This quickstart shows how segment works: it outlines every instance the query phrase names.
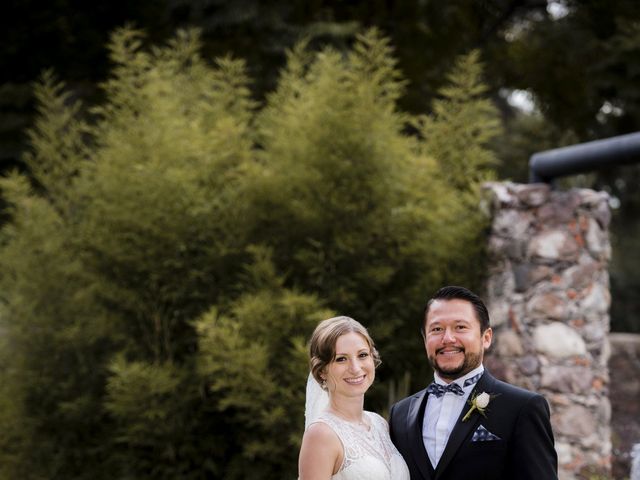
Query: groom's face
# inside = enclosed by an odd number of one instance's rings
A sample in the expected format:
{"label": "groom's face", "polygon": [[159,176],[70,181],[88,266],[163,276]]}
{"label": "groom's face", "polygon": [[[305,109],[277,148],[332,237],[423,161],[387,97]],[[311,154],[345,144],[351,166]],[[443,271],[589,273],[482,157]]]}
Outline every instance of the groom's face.
{"label": "groom's face", "polygon": [[434,300],[430,306],[425,321],[425,349],[432,368],[445,380],[453,380],[464,375],[480,365],[483,358],[484,350],[490,346],[492,337],[492,332],[490,328],[481,333],[480,325],[472,305],[467,300],[454,299],[450,300]]}

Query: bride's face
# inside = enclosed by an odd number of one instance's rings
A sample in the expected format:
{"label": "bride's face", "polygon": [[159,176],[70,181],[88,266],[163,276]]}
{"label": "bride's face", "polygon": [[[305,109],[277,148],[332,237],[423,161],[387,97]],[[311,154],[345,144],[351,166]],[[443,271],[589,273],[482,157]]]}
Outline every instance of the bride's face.
{"label": "bride's face", "polygon": [[336,344],[336,354],[334,360],[327,366],[326,377],[328,391],[334,395],[354,396],[363,395],[371,385],[375,377],[375,366],[370,347],[366,339],[361,334],[350,332],[338,337]]}

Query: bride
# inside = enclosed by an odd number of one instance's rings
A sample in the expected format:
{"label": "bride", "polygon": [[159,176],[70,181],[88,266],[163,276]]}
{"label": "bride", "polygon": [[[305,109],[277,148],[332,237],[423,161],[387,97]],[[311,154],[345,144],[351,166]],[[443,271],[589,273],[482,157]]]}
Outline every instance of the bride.
{"label": "bride", "polygon": [[409,472],[404,460],[390,440],[387,422],[379,414],[363,410],[365,393],[374,381],[376,368],[380,363],[379,355],[365,327],[350,317],[341,316],[321,321],[312,335],[310,345],[310,373],[307,385],[306,415],[305,430],[299,455],[299,480],[355,480],[359,479],[376,480],[409,480]]}

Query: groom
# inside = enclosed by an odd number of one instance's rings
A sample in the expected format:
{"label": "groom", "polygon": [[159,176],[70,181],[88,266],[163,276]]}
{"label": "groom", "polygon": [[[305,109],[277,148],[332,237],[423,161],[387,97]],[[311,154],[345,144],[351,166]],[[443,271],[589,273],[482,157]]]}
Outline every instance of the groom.
{"label": "groom", "polygon": [[412,480],[461,480],[465,479],[504,480],[557,480],[557,462],[548,404],[542,396],[497,380],[486,371],[482,364],[484,351],[491,345],[492,335],[487,308],[477,295],[463,287],[449,286],[440,289],[427,304],[421,328],[428,360],[434,371],[434,382],[428,388],[400,401],[392,407],[389,420],[391,438],[408,465]]}

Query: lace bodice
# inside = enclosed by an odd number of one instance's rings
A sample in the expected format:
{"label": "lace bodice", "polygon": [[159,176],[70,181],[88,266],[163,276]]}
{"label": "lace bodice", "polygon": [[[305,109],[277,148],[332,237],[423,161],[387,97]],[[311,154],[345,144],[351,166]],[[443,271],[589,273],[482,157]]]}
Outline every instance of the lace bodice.
{"label": "lace bodice", "polygon": [[346,421],[329,412],[324,411],[317,420],[328,424],[338,436],[343,445],[344,453],[344,459],[339,471],[331,479],[336,480],[409,480],[409,472],[403,458],[390,440],[387,422],[379,415],[369,411],[364,412],[371,426],[370,430]]}

